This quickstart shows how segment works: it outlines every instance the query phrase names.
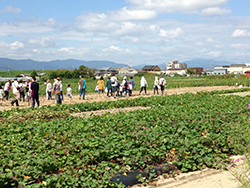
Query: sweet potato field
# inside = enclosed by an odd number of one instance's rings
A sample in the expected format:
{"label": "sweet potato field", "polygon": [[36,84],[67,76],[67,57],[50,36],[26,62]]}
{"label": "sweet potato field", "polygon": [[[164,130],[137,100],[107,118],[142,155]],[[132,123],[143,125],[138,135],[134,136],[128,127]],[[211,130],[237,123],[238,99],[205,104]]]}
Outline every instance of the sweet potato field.
{"label": "sweet potato field", "polygon": [[[197,94],[188,94],[133,99],[125,100],[65,105],[52,107],[48,106],[37,109],[18,109],[0,112],[0,187],[122,187],[126,187],[122,184],[117,184],[109,180],[117,174],[125,174],[133,170],[144,170],[152,167],[171,163],[176,164],[181,171],[193,171],[207,167],[218,167],[218,161],[227,160],[230,155],[243,153],[250,143],[248,135],[249,127],[248,105],[250,97],[227,96],[217,95],[226,91],[219,92],[201,92]],[[113,108],[121,108],[130,106],[150,106],[150,109],[127,112],[120,112],[116,114],[107,113],[101,116],[93,116],[88,118],[72,117],[70,113]],[[230,92],[247,90],[243,89]]]}

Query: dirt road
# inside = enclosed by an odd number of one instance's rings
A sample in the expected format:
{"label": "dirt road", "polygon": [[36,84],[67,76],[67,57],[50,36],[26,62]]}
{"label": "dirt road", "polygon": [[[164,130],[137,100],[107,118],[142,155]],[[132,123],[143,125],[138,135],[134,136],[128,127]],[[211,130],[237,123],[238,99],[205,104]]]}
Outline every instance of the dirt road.
{"label": "dirt road", "polygon": [[[215,86],[211,87],[190,87],[180,88],[166,89],[164,95],[182,94],[187,92],[191,93],[195,93],[199,91],[206,91],[223,90],[227,90],[236,89],[236,87],[230,86]],[[79,99],[79,95],[73,95],[73,98],[71,103],[77,103],[90,102],[101,101],[114,100],[114,99],[111,97],[107,97],[105,92],[104,97],[98,95],[97,93],[89,93],[87,94],[86,95],[86,100]],[[139,92],[137,91],[133,91],[133,96],[131,97],[119,97],[115,100],[119,100],[123,99],[132,98],[145,97],[149,97],[153,95],[153,90],[148,90],[147,96],[146,94],[145,96],[144,91],[139,97]],[[52,105],[50,106],[56,105],[55,100],[46,100],[44,95],[40,98],[40,106],[47,105]],[[3,106],[0,106],[0,110],[9,110],[17,107],[14,105],[13,107],[11,104],[11,98],[9,101],[5,101],[3,102]],[[31,101],[30,103],[26,102],[19,102],[19,108],[27,108],[31,107]],[[69,104],[69,100],[67,96],[65,94],[63,103],[65,104]]]}

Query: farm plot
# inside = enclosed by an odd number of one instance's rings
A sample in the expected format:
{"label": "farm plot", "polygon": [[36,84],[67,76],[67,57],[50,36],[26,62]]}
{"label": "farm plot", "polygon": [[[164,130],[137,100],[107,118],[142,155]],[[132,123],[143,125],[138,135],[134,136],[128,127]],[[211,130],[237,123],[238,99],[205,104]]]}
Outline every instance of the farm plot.
{"label": "farm plot", "polygon": [[[0,140],[1,145],[0,154],[0,187],[8,186],[13,187],[20,185],[28,187],[124,187],[108,180],[120,173],[125,174],[134,169],[143,170],[158,165],[163,165],[170,162],[178,164],[181,171],[192,171],[209,167],[214,167],[218,165],[218,161],[228,159],[229,155],[242,153],[249,144],[247,135],[249,126],[247,105],[250,97],[226,96],[212,95],[207,92],[196,94],[186,94],[161,97],[140,98],[129,100],[88,103],[50,107],[44,107],[38,110],[25,109],[21,110],[5,111],[0,113],[2,124],[0,128],[1,133]],[[151,109],[126,112],[121,111],[115,114],[108,113],[98,116],[83,118],[70,116],[68,112],[81,112],[112,108],[122,108],[127,106],[147,106]],[[32,118],[19,121],[16,117],[31,117],[35,113],[39,119]],[[58,120],[57,118],[61,112],[65,113]],[[46,116],[47,112],[51,114]]]}

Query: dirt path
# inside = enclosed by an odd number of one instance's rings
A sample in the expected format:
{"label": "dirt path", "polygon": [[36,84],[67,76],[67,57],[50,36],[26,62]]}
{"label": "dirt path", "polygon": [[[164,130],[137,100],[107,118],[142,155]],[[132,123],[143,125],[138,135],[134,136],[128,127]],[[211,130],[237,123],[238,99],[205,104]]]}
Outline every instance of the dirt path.
{"label": "dirt path", "polygon": [[[199,91],[205,91],[224,90],[229,90],[234,89],[237,87],[229,86],[214,86],[212,87],[192,87],[178,88],[166,89],[165,91],[165,95],[181,94],[189,92],[191,93],[195,93]],[[99,98],[98,94],[96,93],[90,93],[86,94],[86,100],[79,100],[79,95],[74,95],[71,103],[72,103],[93,102],[100,101],[115,100],[111,97],[108,98],[105,93],[104,96]],[[131,98],[145,97],[149,97],[153,95],[153,90],[148,90],[148,96],[143,93],[139,97],[139,92],[137,91],[133,91],[133,96],[131,97],[121,97],[123,98],[118,97],[116,100]],[[47,105],[52,105],[50,106],[56,105],[54,100],[45,100],[45,96],[41,96],[43,97],[40,97],[40,106]],[[0,106],[0,110],[9,110],[13,108],[16,108],[16,106],[13,107],[10,102],[11,98],[10,100],[6,102],[6,101],[3,102],[3,106]],[[31,103],[25,102],[19,102],[19,108],[27,108],[31,107]],[[64,104],[69,104],[68,96],[64,95]]]}
{"label": "dirt path", "polygon": [[101,115],[109,112],[110,113],[117,113],[121,111],[125,111],[127,112],[137,110],[143,110],[148,109],[151,107],[147,107],[135,106],[137,107],[133,107],[119,108],[114,109],[102,110],[92,111],[88,112],[78,113],[70,114],[73,116],[85,117],[86,118],[91,117],[93,115]]}

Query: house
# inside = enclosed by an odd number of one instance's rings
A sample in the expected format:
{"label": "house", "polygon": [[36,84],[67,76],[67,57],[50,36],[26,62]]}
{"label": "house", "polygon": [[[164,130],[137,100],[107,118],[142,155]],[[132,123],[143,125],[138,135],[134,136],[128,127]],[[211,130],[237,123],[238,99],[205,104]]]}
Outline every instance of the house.
{"label": "house", "polygon": [[197,75],[202,75],[203,71],[203,67],[191,67],[193,68],[188,68],[194,70],[194,73]]}
{"label": "house", "polygon": [[178,61],[170,61],[169,65],[168,63],[167,65],[167,69],[187,69],[187,64],[183,63],[179,63]]}
{"label": "house", "polygon": [[250,70],[248,70],[244,73],[250,78]]}
{"label": "house", "polygon": [[20,74],[21,77],[26,77],[24,78],[29,77],[30,77],[30,74]]}
{"label": "house", "polygon": [[247,67],[245,64],[231,64],[230,67],[230,73],[233,74],[244,74],[244,70],[245,68],[245,72]]}
{"label": "house", "polygon": [[101,77],[99,76],[103,76],[106,77],[114,73],[115,74],[117,74],[119,72],[111,67],[105,67],[103,68],[96,72],[95,72],[94,76],[95,75],[97,79]]}
{"label": "house", "polygon": [[215,66],[213,71],[214,75],[224,75],[228,73],[230,69],[230,66]]}
{"label": "house", "polygon": [[118,69],[116,69],[119,73],[121,75],[127,75],[132,76],[138,73],[139,72],[135,69],[130,67],[122,67]]}
{"label": "house", "polygon": [[48,74],[46,73],[39,73],[38,71],[37,75],[41,77],[46,76]]}
{"label": "house", "polygon": [[166,74],[174,75],[175,74],[183,75],[186,74],[186,69],[177,69],[171,68],[173,69],[168,69],[166,70]]}
{"label": "house", "polygon": [[142,71],[150,73],[158,73],[162,70],[158,67],[160,66],[154,65],[147,65],[143,67],[142,70]]}

